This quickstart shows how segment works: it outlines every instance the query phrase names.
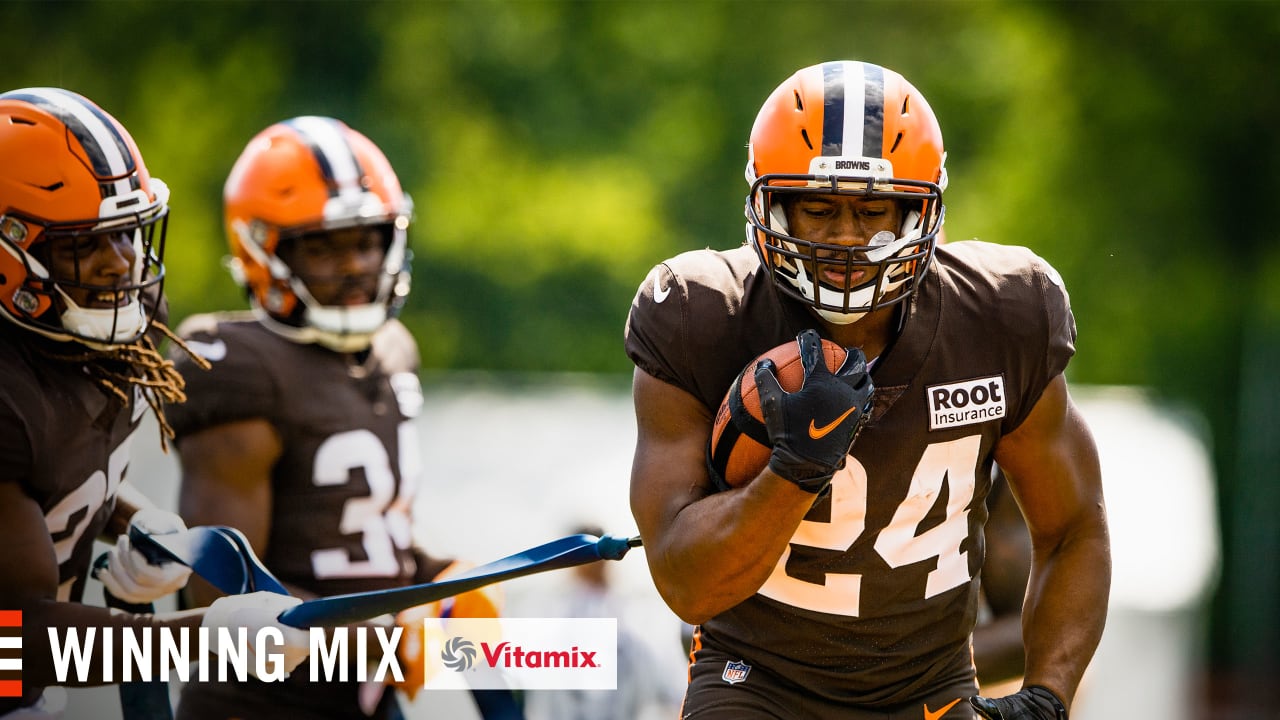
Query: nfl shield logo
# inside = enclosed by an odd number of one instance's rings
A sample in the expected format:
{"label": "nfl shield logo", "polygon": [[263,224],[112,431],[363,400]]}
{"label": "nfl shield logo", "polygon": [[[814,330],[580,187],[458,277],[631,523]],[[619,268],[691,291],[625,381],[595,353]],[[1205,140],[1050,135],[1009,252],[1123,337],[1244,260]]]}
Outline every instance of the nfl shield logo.
{"label": "nfl shield logo", "polygon": [[728,661],[722,675],[722,679],[730,684],[734,684],[745,681],[751,669],[750,665],[743,662]]}

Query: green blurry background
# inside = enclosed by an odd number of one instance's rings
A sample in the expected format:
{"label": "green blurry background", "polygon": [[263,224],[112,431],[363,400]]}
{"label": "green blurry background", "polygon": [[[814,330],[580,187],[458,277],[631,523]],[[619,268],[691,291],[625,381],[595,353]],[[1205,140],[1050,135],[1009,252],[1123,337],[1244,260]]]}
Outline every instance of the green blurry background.
{"label": "green blurry background", "polygon": [[826,59],[865,59],[897,69],[924,92],[941,120],[949,151],[948,236],[1028,245],[1052,262],[1067,280],[1079,326],[1079,354],[1068,372],[1075,383],[1143,385],[1204,415],[1219,481],[1224,573],[1212,605],[1210,651],[1214,694],[1275,701],[1280,663],[1280,432],[1280,251],[1271,214],[1280,192],[1280,87],[1274,65],[1280,41],[1280,4],[1273,2],[538,2],[8,2],[0,3],[5,48],[0,87],[56,85],[82,92],[118,117],[134,134],[152,171],[173,188],[167,287],[174,316],[244,304],[224,269],[219,193],[226,173],[249,137],[272,122],[299,114],[335,115],[368,135],[385,150],[417,205],[414,291],[403,317],[421,341],[425,370],[562,371],[605,374],[625,384],[630,367],[620,341],[633,291],[653,264],[683,249],[736,246],[742,239],[745,143],[755,112],[767,94],[793,70]]}

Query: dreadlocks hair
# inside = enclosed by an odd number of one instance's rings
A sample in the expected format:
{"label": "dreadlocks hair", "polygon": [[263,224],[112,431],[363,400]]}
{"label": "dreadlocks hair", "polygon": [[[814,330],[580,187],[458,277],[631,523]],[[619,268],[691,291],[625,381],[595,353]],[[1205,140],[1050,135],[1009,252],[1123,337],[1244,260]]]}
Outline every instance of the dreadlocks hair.
{"label": "dreadlocks hair", "polygon": [[[169,440],[175,437],[174,430],[167,420],[163,408],[164,403],[181,403],[186,401],[185,381],[172,362],[163,356],[149,335],[145,335],[135,342],[102,350],[88,349],[82,353],[67,355],[42,350],[41,354],[53,360],[83,364],[89,377],[107,393],[125,405],[129,404],[129,396],[126,390],[130,385],[142,388],[141,394],[153,410],[159,426],[161,449],[167,453]],[[157,330],[185,352],[197,366],[204,370],[210,369],[209,361],[190,349],[185,342],[160,321],[154,319],[150,326]]]}

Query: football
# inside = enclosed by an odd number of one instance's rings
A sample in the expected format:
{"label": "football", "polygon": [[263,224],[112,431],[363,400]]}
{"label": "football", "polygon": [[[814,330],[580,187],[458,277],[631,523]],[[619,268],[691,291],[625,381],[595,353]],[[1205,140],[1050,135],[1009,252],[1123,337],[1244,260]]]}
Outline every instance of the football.
{"label": "football", "polygon": [[[765,358],[772,359],[776,366],[775,372],[783,391],[794,392],[800,389],[804,375],[797,342],[793,340],[773,348],[751,361],[734,381],[716,413],[707,454],[708,464],[713,481],[722,489],[741,487],[755,478],[768,464],[771,454],[754,376],[756,365]],[[822,342],[824,359],[829,370],[835,372],[844,364],[847,354],[846,349],[824,338]]]}

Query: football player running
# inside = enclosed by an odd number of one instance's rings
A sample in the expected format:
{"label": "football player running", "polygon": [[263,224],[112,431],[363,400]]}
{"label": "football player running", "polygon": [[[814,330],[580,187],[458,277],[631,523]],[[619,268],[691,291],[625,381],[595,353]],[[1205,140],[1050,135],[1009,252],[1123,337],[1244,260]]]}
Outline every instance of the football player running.
{"label": "football player running", "polygon": [[[736,250],[687,252],[657,265],[639,289],[627,323],[625,347],[636,366],[633,389],[638,432],[630,498],[656,586],[675,614],[697,626],[683,713],[685,718],[851,718],[856,719],[1063,718],[1102,633],[1110,580],[1109,545],[1097,454],[1091,435],[1070,398],[1063,372],[1074,351],[1075,324],[1060,278],[1046,262],[1024,248],[969,241],[937,245],[946,179],[941,129],[925,98],[897,72],[868,63],[839,60],[801,69],[772,92],[757,116],[748,145],[747,242]],[[1024,685],[1016,694],[993,699],[978,697],[970,640],[975,623],[992,463],[999,461],[1033,538],[1033,562],[1023,611]],[[768,368],[743,367],[766,350],[798,338],[802,355],[816,346],[813,332],[864,353],[875,389],[870,410],[863,416],[862,378],[813,372],[800,391],[762,401],[772,454],[767,468],[746,485],[718,493],[708,475],[706,454],[715,411],[739,372],[753,373],[762,388],[776,388]]]}
{"label": "football player running", "polygon": [[[0,698],[0,717],[53,717],[59,709],[42,694],[55,680],[48,629],[66,639],[68,628],[98,628],[212,627],[277,628],[286,642],[281,654],[289,671],[307,657],[307,633],[278,625],[273,618],[299,600],[261,593],[220,600],[208,610],[159,615],[134,615],[81,604],[95,538],[116,541],[100,579],[112,594],[128,603],[147,604],[184,586],[190,571],[177,564],[152,565],[130,546],[126,531],[133,524],[153,532],[182,530],[179,516],[152,506],[125,478],[132,436],[149,406],[156,414],[162,433],[169,431],[162,405],[183,400],[183,380],[158,352],[149,331],[168,333],[155,315],[162,306],[163,257],[168,215],[168,189],[149,174],[133,138],[117,120],[87,98],[58,88],[25,88],[0,94],[0,316],[0,361],[7,379],[0,387],[0,452],[5,470],[0,480],[0,523],[10,540],[0,558],[0,609],[22,611],[22,696]],[[101,684],[103,661],[96,655],[88,684]]]}
{"label": "football player running", "polygon": [[[232,525],[242,531],[265,564],[300,598],[386,589],[431,581],[458,567],[454,561],[431,557],[413,542],[411,512],[421,467],[415,419],[422,405],[417,343],[395,316],[410,290],[407,238],[413,207],[384,153],[365,136],[332,117],[303,116],[273,124],[252,138],[233,166],[224,187],[224,209],[233,276],[247,293],[252,311],[193,316],[182,323],[178,334],[212,363],[209,373],[196,373],[180,355],[174,360],[187,377],[188,402],[171,413],[183,474],[179,509],[188,524]],[[314,683],[297,673],[284,683],[188,684],[177,711],[180,718],[389,718],[399,713],[394,693],[381,683]],[[475,590],[429,609],[433,615],[496,617],[497,596]],[[407,659],[408,693],[422,685],[421,655]],[[187,596],[199,605],[218,596],[205,583],[193,581]],[[421,633],[421,611],[405,612],[406,634]]]}

